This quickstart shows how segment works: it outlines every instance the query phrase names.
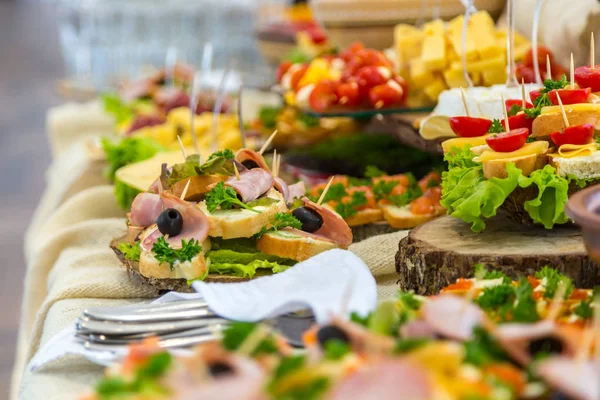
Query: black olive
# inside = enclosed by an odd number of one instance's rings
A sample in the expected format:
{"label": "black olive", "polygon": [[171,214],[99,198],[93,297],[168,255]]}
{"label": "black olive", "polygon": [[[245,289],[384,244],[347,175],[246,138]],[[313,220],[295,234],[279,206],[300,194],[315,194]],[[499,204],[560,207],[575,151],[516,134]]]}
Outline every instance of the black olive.
{"label": "black olive", "polygon": [[331,325],[327,325],[320,328],[317,333],[317,338],[322,348],[328,340],[338,340],[344,343],[349,343],[350,339],[346,332],[339,328],[335,326]]}
{"label": "black olive", "polygon": [[157,220],[157,226],[159,230],[163,235],[176,236],[180,233],[183,227],[183,219],[179,211],[176,210],[176,209],[170,208],[163,211],[160,215]]}
{"label": "black olive", "polygon": [[260,166],[254,161],[249,159],[242,162],[242,163],[247,169],[251,170],[250,169],[260,168]]}
{"label": "black olive", "polygon": [[563,343],[559,340],[553,337],[544,337],[546,338],[537,339],[530,342],[528,348],[529,354],[533,356],[541,352],[553,354],[557,354],[562,352],[563,348]]}
{"label": "black olive", "polygon": [[320,229],[323,223],[322,217],[314,210],[310,208],[302,206],[297,208],[292,211],[292,214],[300,221],[302,225],[301,230],[307,232],[311,233],[315,232]]}
{"label": "black olive", "polygon": [[215,362],[210,364],[209,363],[208,368],[210,373],[213,377],[217,377],[222,375],[234,373],[232,367],[228,364],[221,362]]}

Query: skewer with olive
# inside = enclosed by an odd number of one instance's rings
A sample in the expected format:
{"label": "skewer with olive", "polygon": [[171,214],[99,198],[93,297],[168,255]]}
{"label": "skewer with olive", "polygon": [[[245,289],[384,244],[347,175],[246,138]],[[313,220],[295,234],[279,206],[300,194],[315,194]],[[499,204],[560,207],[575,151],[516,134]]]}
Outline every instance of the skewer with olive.
{"label": "skewer with olive", "polygon": [[183,227],[183,219],[181,213],[177,210],[173,208],[170,208],[163,211],[159,216],[157,220],[157,226],[159,231],[164,235],[169,235],[170,237],[177,236],[181,231]]}
{"label": "skewer with olive", "polygon": [[301,206],[293,210],[292,213],[302,224],[301,230],[309,233],[313,233],[317,231],[322,227],[323,223],[323,219],[318,212],[310,208],[305,206]]}

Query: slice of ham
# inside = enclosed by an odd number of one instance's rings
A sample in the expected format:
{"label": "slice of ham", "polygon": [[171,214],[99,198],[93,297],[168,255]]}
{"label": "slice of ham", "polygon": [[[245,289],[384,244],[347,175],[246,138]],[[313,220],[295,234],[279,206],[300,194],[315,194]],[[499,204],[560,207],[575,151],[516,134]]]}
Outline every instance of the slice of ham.
{"label": "slice of ham", "polygon": [[242,148],[236,152],[235,157],[235,161],[239,162],[239,163],[243,164],[243,162],[248,160],[253,161],[261,168],[266,171],[270,173],[270,170],[263,156],[257,152],[253,150],[246,148]]}
{"label": "slice of ham", "polygon": [[326,238],[335,243],[340,247],[345,249],[352,243],[353,237],[352,231],[344,219],[337,213],[325,207],[316,204],[306,197],[301,199],[304,201],[305,207],[310,208],[317,212],[323,220],[323,223],[320,229],[312,234],[318,236],[316,237]]}
{"label": "slice of ham", "polygon": [[286,204],[290,202],[290,194],[289,187],[285,181],[278,177],[274,177],[274,185],[275,189],[279,191],[283,196],[286,203]]}
{"label": "slice of ham", "polygon": [[485,318],[484,312],[476,305],[460,297],[448,294],[444,294],[432,298],[422,306],[421,310],[423,319],[438,335],[456,340],[465,341],[473,338],[473,329],[482,324]]}
{"label": "slice of ham", "polygon": [[427,322],[423,320],[414,320],[402,325],[400,329],[400,334],[402,338],[424,338],[435,339],[438,334],[435,328],[433,327]]}
{"label": "slice of ham", "polygon": [[570,357],[558,356],[545,359],[538,362],[536,370],[538,376],[545,380],[550,386],[571,398],[577,400],[596,400],[600,399],[600,361],[579,361]]}
{"label": "slice of ham", "polygon": [[125,84],[119,91],[119,97],[126,102],[134,101],[134,100],[151,95],[158,87],[157,83],[150,78],[144,78]]}
{"label": "slice of ham", "polygon": [[427,400],[434,398],[434,393],[433,383],[427,372],[421,367],[412,362],[401,359],[388,359],[383,361],[366,365],[358,371],[342,379],[325,398],[329,400],[344,400],[348,399],[365,400],[394,400],[398,399]]}
{"label": "slice of ham", "polygon": [[[191,240],[197,240],[200,244],[204,242],[208,235],[209,227],[209,223],[208,219],[204,213],[192,203],[180,199],[164,191],[160,196],[164,209],[173,208],[180,212],[183,220],[183,227],[181,231],[177,236],[169,237],[165,240],[171,248],[181,248],[181,243],[182,239]],[[150,251],[157,239],[164,236],[156,226],[151,226],[145,234],[141,242],[141,248],[146,251]]]}
{"label": "slice of ham", "polygon": [[130,216],[129,219],[129,224],[135,226],[147,227],[155,223],[158,217],[163,212],[163,203],[159,194],[143,192],[137,195],[132,203]]}
{"label": "slice of ham", "polygon": [[287,202],[290,203],[295,199],[304,197],[306,194],[306,189],[305,185],[303,181],[300,181],[296,183],[288,186],[289,194],[289,198]]}
{"label": "slice of ham", "polygon": [[173,109],[180,107],[189,107],[190,99],[188,94],[181,89],[173,87],[163,87],[156,91],[153,98],[155,103],[162,108],[165,113],[167,113]]}
{"label": "slice of ham", "polygon": [[240,174],[240,180],[235,175],[228,180],[224,184],[234,189],[241,199],[242,202],[246,203],[257,199],[273,187],[274,180],[270,173],[262,169],[258,168],[246,171]]}

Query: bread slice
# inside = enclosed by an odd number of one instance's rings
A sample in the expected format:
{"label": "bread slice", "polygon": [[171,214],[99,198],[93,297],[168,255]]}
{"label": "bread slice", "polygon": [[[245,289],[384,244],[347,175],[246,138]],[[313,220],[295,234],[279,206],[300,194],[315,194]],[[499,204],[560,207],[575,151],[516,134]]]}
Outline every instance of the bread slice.
{"label": "bread slice", "polygon": [[[533,120],[532,131],[532,137],[539,138],[547,138],[552,133],[560,130],[564,128],[564,121],[561,113],[558,109],[556,112],[548,113],[543,113]],[[568,106],[565,105],[567,117],[571,126],[587,124],[594,124],[596,130],[600,130],[600,113],[598,109],[580,110],[575,110]]]}
{"label": "bread slice", "polygon": [[336,244],[325,240],[320,240],[310,237],[301,236],[287,229],[284,229],[279,231],[266,233],[255,243],[258,250],[266,254],[274,255],[285,258],[289,258],[298,261],[303,261],[325,251],[332,249],[337,248]]}
{"label": "bread slice", "polygon": [[280,212],[287,212],[287,206],[282,194],[272,188],[263,196],[277,200],[277,202],[267,206],[258,206],[253,209],[261,212],[259,213],[244,209],[222,210],[218,209],[212,215],[207,208],[205,202],[199,203],[197,207],[201,209],[207,216],[209,221],[209,237],[220,237],[224,239],[245,238],[250,237],[260,232],[262,228],[269,225],[274,215]]}
{"label": "bread slice", "polygon": [[409,229],[434,219],[444,214],[446,210],[442,207],[437,207],[433,214],[421,215],[413,214],[410,209],[410,205],[400,207],[392,205],[381,205],[384,217],[391,227],[398,229]]}
{"label": "bread slice", "polygon": [[347,224],[351,227],[359,226],[368,224],[383,220],[383,215],[381,209],[366,209],[359,211],[354,215],[346,219]]}
{"label": "bread slice", "polygon": [[208,267],[204,254],[210,249],[210,240],[206,239],[202,244],[202,251],[190,261],[182,262],[177,264],[172,268],[167,262],[160,263],[156,258],[151,251],[141,251],[140,259],[138,268],[141,275],[148,278],[167,279],[180,279],[191,280],[206,276]]}
{"label": "bread slice", "polygon": [[549,163],[556,169],[559,176],[567,177],[568,175],[572,175],[580,179],[600,179],[600,152],[596,152],[589,156],[584,156],[568,158],[562,157],[555,154],[549,156]]}
{"label": "bread slice", "polygon": [[544,153],[539,155],[530,155],[521,157],[486,161],[482,163],[484,176],[486,179],[497,178],[503,179],[508,177],[508,173],[506,169],[506,164],[513,162],[517,168],[521,169],[523,175],[528,176],[535,170],[543,168],[548,163],[548,156]]}

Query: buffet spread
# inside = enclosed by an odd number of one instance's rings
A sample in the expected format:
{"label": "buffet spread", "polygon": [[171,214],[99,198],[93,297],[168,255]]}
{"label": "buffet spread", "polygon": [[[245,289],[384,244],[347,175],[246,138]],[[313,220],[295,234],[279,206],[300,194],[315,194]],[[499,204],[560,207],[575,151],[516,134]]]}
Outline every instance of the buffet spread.
{"label": "buffet spread", "polygon": [[[303,5],[291,12],[292,25],[259,30],[258,38],[277,66],[268,96],[242,87],[226,91],[227,70],[210,91],[193,67],[179,61],[99,94],[91,103],[65,105],[48,113],[48,126],[55,159],[48,175],[48,190],[25,237],[29,268],[15,377],[22,399],[40,396],[35,384],[60,377],[72,398],[91,400],[128,399],[490,399],[600,399],[600,259],[598,255],[600,156],[600,66],[595,63],[593,33],[589,64],[562,66],[550,49],[514,31],[509,14],[508,27],[499,29],[491,15],[466,4],[466,13],[448,20],[436,19],[420,24],[394,24],[392,47],[375,49],[359,41],[337,49]],[[247,314],[236,316],[218,308],[212,290],[225,290],[229,303],[243,302]],[[293,300],[294,280],[301,281],[303,295],[332,301],[312,310],[299,298]],[[344,288],[338,290],[318,272],[337,262]],[[264,300],[252,289],[287,298],[282,306],[275,297],[267,314]],[[358,308],[356,296],[377,292],[378,303]],[[370,277],[360,279],[353,268]]]}

